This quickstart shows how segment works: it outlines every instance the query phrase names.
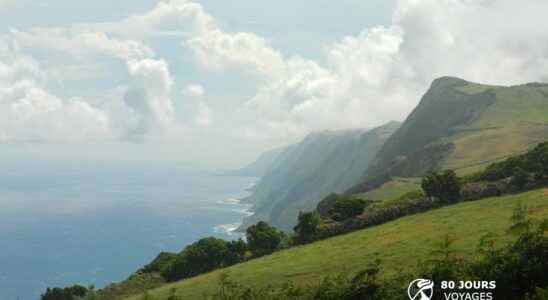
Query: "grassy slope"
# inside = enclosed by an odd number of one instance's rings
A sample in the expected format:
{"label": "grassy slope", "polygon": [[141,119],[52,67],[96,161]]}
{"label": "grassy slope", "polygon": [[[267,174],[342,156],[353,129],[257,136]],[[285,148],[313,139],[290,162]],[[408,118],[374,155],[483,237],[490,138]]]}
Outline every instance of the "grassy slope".
{"label": "grassy slope", "polygon": [[[215,291],[219,276],[223,271],[240,282],[251,285],[278,285],[290,280],[300,283],[315,282],[325,275],[344,273],[351,274],[364,268],[366,264],[377,258],[382,259],[385,272],[382,276],[390,276],[407,267],[416,265],[418,260],[427,258],[433,246],[448,234],[456,238],[454,248],[465,255],[475,250],[479,237],[488,232],[503,234],[509,223],[509,218],[516,204],[522,202],[528,205],[534,218],[548,217],[548,189],[541,189],[531,192],[498,198],[491,198],[480,201],[463,203],[417,215],[407,217],[379,226],[284,251],[226,269],[169,285],[150,292],[157,300],[166,299],[169,289],[176,288],[181,299],[199,299],[204,295]],[[129,299],[138,300],[137,296]]]}
{"label": "grassy slope", "polygon": [[411,178],[394,178],[393,180],[388,182],[384,184],[380,187],[376,189],[369,192],[358,194],[356,196],[361,199],[377,201],[387,201],[395,199],[409,192],[415,191],[421,189],[420,184],[420,179],[418,180]]}
{"label": "grassy slope", "polygon": [[[483,85],[468,82],[452,89],[470,96],[479,95],[486,92],[492,92],[495,96],[495,101],[486,107],[472,121],[453,128],[447,132],[445,137],[435,139],[430,143],[450,142],[456,146],[441,164],[440,169],[455,169],[460,176],[480,171],[492,163],[513,155],[519,154],[539,143],[548,140],[548,85],[526,85],[507,87]],[[376,200],[387,200],[386,198],[395,198],[404,193],[406,188],[412,188],[397,181],[392,181],[379,188],[360,195],[366,198],[372,198]]]}
{"label": "grassy slope", "polygon": [[493,87],[470,83],[466,86],[457,88],[458,90],[471,95],[489,90],[493,91],[496,96],[496,101],[482,112],[474,121],[459,128],[455,134],[447,139],[455,144],[455,149],[442,165],[446,168],[463,168],[460,173],[466,173],[474,171],[486,165],[481,163],[521,152],[538,143],[548,139],[548,86],[536,86],[526,85],[510,87]]}

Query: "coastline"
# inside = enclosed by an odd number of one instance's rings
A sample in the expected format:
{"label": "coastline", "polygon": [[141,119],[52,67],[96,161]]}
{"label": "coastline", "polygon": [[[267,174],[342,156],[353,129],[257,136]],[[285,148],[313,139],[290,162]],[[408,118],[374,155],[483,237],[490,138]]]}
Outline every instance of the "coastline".
{"label": "coastline", "polygon": [[[219,234],[224,234],[230,237],[234,237],[236,239],[245,237],[245,231],[240,230],[245,218],[253,215],[251,199],[252,198],[251,194],[242,198],[229,198],[216,202],[220,205],[222,205],[232,212],[236,212],[241,215],[238,221],[232,223],[220,224],[213,227],[214,233]],[[246,188],[245,191],[252,193],[252,189],[255,184],[252,184],[251,187]]]}

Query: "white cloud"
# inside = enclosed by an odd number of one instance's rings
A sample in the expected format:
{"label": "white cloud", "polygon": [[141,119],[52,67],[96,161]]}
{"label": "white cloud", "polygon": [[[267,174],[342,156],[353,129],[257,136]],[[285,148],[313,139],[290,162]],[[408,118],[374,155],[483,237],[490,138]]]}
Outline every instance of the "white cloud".
{"label": "white cloud", "polygon": [[19,53],[16,47],[10,49],[6,47],[0,53],[0,142],[77,142],[102,139],[110,139],[112,134],[108,118],[104,112],[92,106],[82,99],[73,99],[63,100],[48,92],[41,84],[43,75],[38,66],[33,60]]}
{"label": "white cloud", "polygon": [[130,39],[122,39],[113,37],[104,32],[75,27],[46,27],[44,28],[33,28],[27,31],[12,30],[13,35],[21,46],[27,48],[53,49],[69,54],[74,58],[78,59],[91,58],[97,58],[97,56],[102,56],[115,57],[123,60],[149,58],[154,56],[153,50],[149,47],[140,42]]}
{"label": "white cloud", "polygon": [[229,34],[222,31],[213,17],[206,12],[200,4],[187,0],[160,1],[152,10],[142,15],[137,15],[127,18],[120,22],[87,25],[102,31],[120,35],[141,38],[159,35],[178,35],[184,37],[184,46],[191,49],[199,62],[205,68],[218,71],[230,68],[237,68],[254,74],[269,75],[276,72],[280,72],[283,67],[283,58],[281,54],[270,46],[267,39],[252,33],[241,32]]}
{"label": "white cloud", "polygon": [[137,123],[135,128],[130,129],[128,137],[132,139],[139,139],[149,137],[153,134],[163,133],[176,127],[174,105],[170,96],[173,83],[166,61],[161,60],[145,59],[143,60],[132,60],[127,63],[130,76],[131,76],[132,84],[124,99],[125,104],[130,107],[135,114]]}
{"label": "white cloud", "polygon": [[[178,36],[183,47],[193,55],[194,63],[207,71],[224,72],[240,72],[249,77],[255,94],[234,104],[219,103],[225,99],[204,102],[204,88],[198,84],[182,88],[188,110],[185,122],[202,127],[216,127],[248,137],[266,139],[295,138],[314,130],[353,127],[370,127],[395,119],[402,119],[410,112],[434,78],[447,75],[459,76],[469,80],[495,84],[513,84],[531,81],[548,81],[548,21],[543,15],[548,9],[548,2],[539,0],[400,0],[391,25],[371,28],[358,34],[344,37],[338,42],[325,46],[325,62],[314,61],[298,55],[288,55],[273,47],[268,38],[249,32],[227,32],[200,4],[187,0],[160,1],[150,12],[126,18],[118,22],[76,24],[66,28],[39,28],[13,33],[23,46],[56,49],[81,59],[84,66],[99,56],[112,56],[128,63],[130,89],[118,108],[104,111],[117,131],[126,132],[125,137],[140,138],[166,132],[179,125],[172,93],[176,74],[170,74],[166,60],[155,59],[153,42],[158,38]],[[9,68],[0,69],[0,74],[30,72],[32,63],[26,62],[26,68],[12,64]],[[59,67],[52,74],[87,72],[88,68],[72,66],[65,72]],[[45,91],[42,72],[31,77]],[[224,116],[213,121],[213,116],[220,116]]]}
{"label": "white cloud", "polygon": [[298,136],[313,130],[362,126],[374,126],[393,119],[403,119],[414,107],[433,79],[446,75],[457,76],[468,80],[494,84],[516,84],[531,81],[548,81],[548,20],[541,15],[548,10],[548,2],[539,0],[516,1],[508,0],[401,0],[393,18],[393,24],[387,27],[374,27],[356,36],[345,37],[340,42],[326,46],[327,65],[323,66],[316,62],[296,57],[284,57],[262,38],[250,33],[226,33],[214,26],[186,38],[185,44],[196,52],[199,62],[207,67],[239,66],[251,74],[257,74],[264,80],[257,88],[257,93],[246,105],[243,111],[250,114],[250,121],[242,131],[248,136]]}
{"label": "white cloud", "polygon": [[191,85],[187,85],[183,91],[183,94],[190,97],[195,97],[195,98],[204,96],[205,92],[205,91],[204,87],[198,84],[189,84]]}

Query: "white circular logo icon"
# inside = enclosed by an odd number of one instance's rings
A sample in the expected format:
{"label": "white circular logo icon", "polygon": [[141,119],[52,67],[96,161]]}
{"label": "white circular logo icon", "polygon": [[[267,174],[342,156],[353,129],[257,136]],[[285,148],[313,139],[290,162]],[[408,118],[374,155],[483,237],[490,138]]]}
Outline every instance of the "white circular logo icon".
{"label": "white circular logo icon", "polygon": [[416,279],[409,284],[408,291],[408,295],[411,300],[430,300],[433,296],[433,292],[434,284],[432,280],[424,279]]}

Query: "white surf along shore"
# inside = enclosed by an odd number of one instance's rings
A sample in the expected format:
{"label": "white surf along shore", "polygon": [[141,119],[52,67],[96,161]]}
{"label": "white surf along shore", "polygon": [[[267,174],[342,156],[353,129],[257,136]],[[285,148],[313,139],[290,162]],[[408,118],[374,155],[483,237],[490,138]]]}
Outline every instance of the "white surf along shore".
{"label": "white surf along shore", "polygon": [[225,206],[228,206],[231,211],[241,214],[241,217],[239,222],[218,225],[214,227],[214,233],[222,233],[230,236],[239,237],[243,237],[243,234],[235,231],[242,225],[244,218],[253,215],[252,204],[242,203],[241,199],[233,198],[229,198],[224,200],[219,201],[218,204]]}

